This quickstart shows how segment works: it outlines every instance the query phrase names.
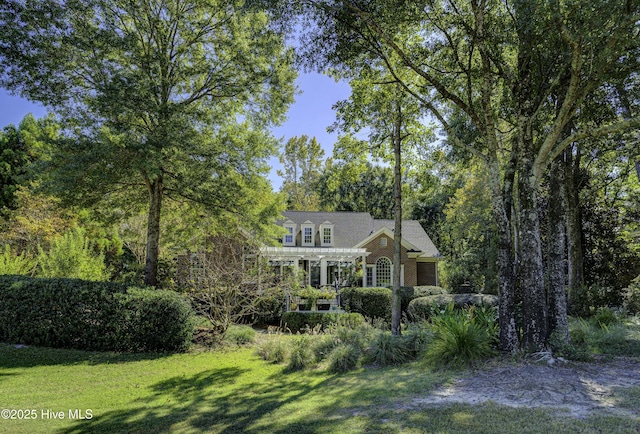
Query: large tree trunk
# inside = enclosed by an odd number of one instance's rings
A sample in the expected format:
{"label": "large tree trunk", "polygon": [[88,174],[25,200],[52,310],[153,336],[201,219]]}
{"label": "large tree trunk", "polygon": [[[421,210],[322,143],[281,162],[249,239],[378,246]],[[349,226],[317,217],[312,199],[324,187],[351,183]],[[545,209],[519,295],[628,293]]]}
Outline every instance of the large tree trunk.
{"label": "large tree trunk", "polygon": [[531,158],[523,152],[520,159],[518,174],[519,224],[519,245],[520,249],[518,269],[519,284],[521,288],[523,307],[523,347],[528,351],[542,351],[546,345],[548,329],[547,310],[544,277],[544,269],[542,260],[541,237],[539,219],[537,183],[532,182],[533,174]]}
{"label": "large tree trunk", "polygon": [[147,243],[145,269],[145,285],[150,286],[157,286],[158,282],[157,276],[158,268],[159,249],[160,227],[160,221],[163,191],[163,178],[160,176],[153,180],[146,180],[150,198],[149,205],[147,233]]}
{"label": "large tree trunk", "polygon": [[401,308],[400,293],[401,276],[402,222],[402,195],[401,150],[401,129],[402,121],[400,108],[398,105],[398,117],[396,121],[393,141],[395,162],[394,173],[394,245],[392,309],[392,335],[399,336],[401,333]]}
{"label": "large tree trunk", "polygon": [[547,247],[548,251],[547,259],[548,279],[549,327],[549,335],[554,334],[565,343],[569,343],[569,337],[567,317],[566,277],[565,268],[565,220],[566,213],[565,198],[566,200],[564,173],[563,167],[564,163],[562,155],[552,162],[549,186],[548,223]]}
{"label": "large tree trunk", "polygon": [[[511,203],[505,195],[511,194],[511,188],[501,189],[500,172],[497,156],[493,155],[488,162],[489,181],[492,199],[492,210],[498,226],[498,259],[497,263],[499,300],[499,314],[500,346],[503,351],[514,352],[519,349],[519,335],[516,322],[515,301],[515,280],[513,262],[513,254],[511,230],[511,226],[506,203]],[[505,183],[511,183],[509,174],[505,178]]]}
{"label": "large tree trunk", "polygon": [[566,189],[567,219],[568,279],[568,290],[570,299],[575,290],[584,284],[584,262],[582,239],[582,228],[581,215],[579,207],[580,162],[581,158],[580,148],[578,147],[574,155],[572,147],[566,150],[564,164]]}

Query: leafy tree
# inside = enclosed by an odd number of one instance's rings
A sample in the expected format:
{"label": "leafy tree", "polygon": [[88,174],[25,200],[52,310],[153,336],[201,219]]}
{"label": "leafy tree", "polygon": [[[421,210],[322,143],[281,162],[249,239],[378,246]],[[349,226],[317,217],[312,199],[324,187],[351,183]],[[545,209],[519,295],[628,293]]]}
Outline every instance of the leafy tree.
{"label": "leafy tree", "polygon": [[[261,225],[267,216],[276,215],[275,199],[262,175],[266,172],[266,159],[274,150],[274,142],[265,128],[281,121],[293,95],[292,51],[284,48],[282,37],[268,28],[267,14],[246,8],[240,0],[169,0],[165,1],[87,0],[50,1],[8,0],[0,8],[1,84],[56,111],[64,125],[64,135],[57,145],[50,168],[50,180],[59,195],[75,205],[118,200],[119,205],[145,203],[148,209],[145,284],[156,285],[161,215],[165,198],[204,204],[219,218],[241,220],[247,227]],[[258,197],[271,197],[270,201],[254,200]]]}
{"label": "leafy tree", "polygon": [[322,209],[332,211],[368,212],[376,219],[393,219],[393,203],[389,199],[393,194],[393,172],[391,168],[373,164],[367,161],[360,165],[345,161],[331,161],[325,168],[318,185],[318,193]]}
{"label": "leafy tree", "polygon": [[284,152],[280,154],[280,162],[285,170],[277,170],[278,175],[284,178],[281,190],[287,197],[287,209],[305,211],[319,211],[319,199],[315,189],[321,174],[322,160],[324,156],[324,151],[314,137],[310,139],[305,135],[289,139],[285,145]]}
{"label": "leafy tree", "polygon": [[[638,47],[638,5],[628,2],[614,6],[605,1],[591,2],[587,8],[582,1],[569,0],[554,2],[520,0],[509,2],[488,0],[457,2],[429,1],[425,3],[378,1],[301,1],[297,4],[308,7],[308,15],[318,23],[318,31],[304,34],[309,64],[348,70],[355,75],[374,64],[384,64],[390,74],[438,120],[452,143],[467,149],[486,164],[494,219],[498,228],[498,275],[500,298],[500,339],[503,349],[513,351],[520,346],[532,350],[543,350],[550,333],[542,254],[539,206],[539,188],[553,161],[568,145],[589,137],[601,137],[632,128],[640,123],[639,118],[617,119],[594,128],[572,128],[571,122],[579,113],[588,97],[611,82],[635,72]],[[447,116],[456,107],[479,132],[471,147],[460,142]],[[522,316],[515,310],[517,286],[522,297]],[[520,343],[519,327],[523,330]]]}
{"label": "leafy tree", "polygon": [[4,251],[0,253],[0,275],[32,275],[36,265],[36,261],[27,255],[25,251],[17,255],[13,254],[9,245],[8,244],[4,246]]}

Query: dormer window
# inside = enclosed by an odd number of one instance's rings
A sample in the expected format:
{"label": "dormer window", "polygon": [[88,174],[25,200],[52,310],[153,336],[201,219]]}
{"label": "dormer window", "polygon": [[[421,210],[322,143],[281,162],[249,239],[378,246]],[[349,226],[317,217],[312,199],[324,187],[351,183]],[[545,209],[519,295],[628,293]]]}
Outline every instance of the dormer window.
{"label": "dormer window", "polygon": [[301,225],[302,235],[302,246],[314,246],[315,242],[314,238],[315,226],[312,222],[307,221]]}
{"label": "dormer window", "polygon": [[283,238],[283,246],[295,246],[296,224],[290,221],[286,221],[283,226],[286,232]]}
{"label": "dormer window", "polygon": [[333,231],[334,225],[328,221],[321,224],[320,229],[321,242],[321,246],[325,247],[329,247],[333,245]]}

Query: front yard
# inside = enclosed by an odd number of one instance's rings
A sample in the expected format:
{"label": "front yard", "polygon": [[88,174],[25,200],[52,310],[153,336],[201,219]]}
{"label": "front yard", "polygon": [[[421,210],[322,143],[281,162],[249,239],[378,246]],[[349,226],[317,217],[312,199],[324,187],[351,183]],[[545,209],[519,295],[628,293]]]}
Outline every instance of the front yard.
{"label": "front yard", "polygon": [[[256,356],[252,348],[243,347],[221,351],[194,351],[184,354],[161,355],[151,354],[133,355],[22,347],[0,344],[0,409],[5,410],[0,421],[0,431],[12,433],[150,432],[279,433],[334,433],[367,432],[375,433],[462,432],[536,433],[541,432],[637,432],[640,420],[634,413],[596,412],[584,418],[570,417],[546,408],[513,408],[489,401],[478,405],[462,403],[439,405],[419,404],[426,395],[454,384],[455,377],[475,375],[471,372],[433,371],[420,362],[389,368],[368,367],[343,374],[334,374],[318,369],[290,373],[283,365],[269,363]],[[640,386],[618,392],[622,409],[636,408],[640,400]],[[511,367],[514,361],[499,360]]]}

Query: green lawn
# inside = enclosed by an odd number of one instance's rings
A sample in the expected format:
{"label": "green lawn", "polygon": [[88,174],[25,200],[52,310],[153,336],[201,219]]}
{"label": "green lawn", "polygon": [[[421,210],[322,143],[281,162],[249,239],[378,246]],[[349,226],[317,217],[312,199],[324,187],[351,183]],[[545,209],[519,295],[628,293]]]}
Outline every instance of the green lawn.
{"label": "green lawn", "polygon": [[[0,432],[16,433],[145,432],[286,433],[337,433],[360,432],[380,433],[467,432],[533,433],[544,432],[638,432],[638,421],[622,418],[593,417],[585,420],[555,417],[548,411],[500,407],[493,404],[478,406],[459,405],[429,409],[408,408],[404,405],[411,397],[422,394],[451,379],[452,373],[434,373],[418,363],[395,368],[376,369],[371,368],[338,375],[320,371],[286,373],[285,367],[264,362],[248,348],[216,352],[197,352],[169,355],[123,355],[0,345],[0,409],[35,410],[35,420],[0,420]],[[76,415],[92,415],[91,419],[70,419],[69,411],[81,410]],[[51,419],[61,411],[65,419]]]}

